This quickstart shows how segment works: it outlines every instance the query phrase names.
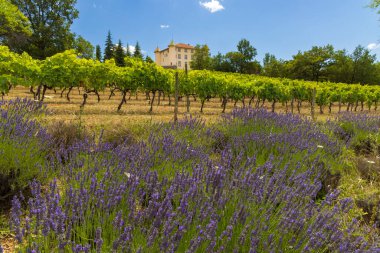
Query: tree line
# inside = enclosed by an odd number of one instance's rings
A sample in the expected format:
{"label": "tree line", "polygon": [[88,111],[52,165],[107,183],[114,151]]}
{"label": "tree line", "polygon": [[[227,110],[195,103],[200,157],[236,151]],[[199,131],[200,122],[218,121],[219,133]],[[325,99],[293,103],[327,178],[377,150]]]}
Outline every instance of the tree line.
{"label": "tree line", "polygon": [[193,60],[190,64],[192,69],[199,70],[205,69],[210,70],[226,72],[233,72],[245,74],[257,74],[270,77],[274,77],[305,80],[318,82],[323,81],[327,81],[341,83],[380,84],[380,63],[376,62],[376,56],[370,53],[370,50],[359,45],[351,54],[346,50],[334,50],[333,45],[321,46],[314,46],[309,50],[302,52],[300,51],[289,60],[278,59],[275,55],[267,53],[263,60],[263,64],[256,60],[257,50],[252,46],[248,40],[242,38],[237,45],[237,51],[229,52],[224,55],[219,53],[212,57],[208,45],[196,45]]}

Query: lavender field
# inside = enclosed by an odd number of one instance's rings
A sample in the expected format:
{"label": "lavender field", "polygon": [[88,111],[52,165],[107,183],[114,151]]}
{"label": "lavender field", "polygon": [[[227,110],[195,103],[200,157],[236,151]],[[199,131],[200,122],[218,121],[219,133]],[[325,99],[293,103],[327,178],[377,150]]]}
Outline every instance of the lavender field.
{"label": "lavender field", "polygon": [[[49,113],[42,103],[17,99],[0,103],[0,201],[1,211],[6,220],[0,227],[15,243],[15,252],[266,252],[380,252],[380,181],[379,170],[380,140],[379,135],[380,117],[361,114],[345,113],[339,114],[336,119],[321,123],[315,123],[294,115],[270,113],[263,109],[242,108],[221,116],[218,122],[210,125],[198,118],[183,118],[177,123],[165,123],[146,126],[146,132],[140,136],[128,134],[109,137],[106,133],[91,135],[78,126],[64,131],[43,123],[44,115]],[[0,253],[8,249],[0,245]]]}

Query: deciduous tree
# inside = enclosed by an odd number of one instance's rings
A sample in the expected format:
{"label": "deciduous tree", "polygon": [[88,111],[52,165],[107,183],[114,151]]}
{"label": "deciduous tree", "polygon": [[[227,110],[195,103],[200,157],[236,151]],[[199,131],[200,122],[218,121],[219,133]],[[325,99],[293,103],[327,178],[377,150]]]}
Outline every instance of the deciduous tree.
{"label": "deciduous tree", "polygon": [[211,67],[211,59],[209,47],[206,45],[199,45],[199,44],[195,46],[194,51],[190,64],[191,69],[198,70],[206,69],[210,69]]}
{"label": "deciduous tree", "polygon": [[31,35],[32,31],[31,32],[30,24],[28,20],[20,10],[8,0],[0,0],[0,43],[5,44],[9,46],[9,43],[6,43],[10,40],[14,40],[21,39],[26,40],[27,37]]}
{"label": "deciduous tree", "polygon": [[94,48],[92,44],[88,41],[83,38],[83,37],[79,35],[75,38],[74,47],[74,48],[79,55],[81,55],[81,57],[88,59],[92,59],[94,54]]}
{"label": "deciduous tree", "polygon": [[74,34],[69,30],[73,22],[78,16],[79,12],[75,7],[76,0],[62,0],[58,1],[36,0],[11,0],[29,20],[32,31],[32,35],[27,39],[27,43],[17,43],[10,41],[9,43],[18,50],[23,50],[29,53],[33,57],[39,59],[44,59],[57,53],[72,48],[74,41]]}

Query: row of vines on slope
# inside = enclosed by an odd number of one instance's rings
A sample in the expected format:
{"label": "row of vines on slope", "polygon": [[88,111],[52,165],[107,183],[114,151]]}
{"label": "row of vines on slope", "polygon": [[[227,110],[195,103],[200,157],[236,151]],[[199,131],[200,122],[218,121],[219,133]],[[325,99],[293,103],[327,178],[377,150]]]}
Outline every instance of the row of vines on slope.
{"label": "row of vines on slope", "polygon": [[126,58],[126,67],[118,67],[113,60],[102,62],[82,58],[72,50],[57,54],[43,61],[32,59],[27,53],[19,54],[13,53],[6,47],[0,45],[0,92],[2,96],[8,93],[12,86],[20,85],[28,87],[36,100],[43,100],[47,89],[61,89],[61,97],[66,91],[66,97],[70,102],[70,93],[74,87],[84,89],[82,107],[85,105],[89,94],[96,94],[100,103],[99,92],[110,89],[110,99],[116,92],[120,92],[122,98],[116,110],[121,110],[123,104],[127,102],[126,98],[127,94],[135,94],[139,91],[145,93],[150,102],[150,113],[153,109],[153,104],[157,95],[166,95],[170,98],[174,93],[175,71],[179,71],[179,92],[181,97],[186,97],[188,111],[190,106],[190,97],[198,98],[201,103],[201,113],[205,103],[212,98],[220,98],[224,112],[228,102],[242,102],[243,106],[261,107],[268,101],[271,105],[271,110],[275,112],[276,104],[282,104],[288,113],[300,112],[303,103],[312,103],[313,99],[322,114],[327,107],[330,113],[334,104],[338,106],[339,110],[363,110],[366,105],[368,110],[377,109],[380,98],[380,88],[376,86],[324,82],[320,83],[305,81],[262,77],[262,76],[206,71],[191,71],[187,74],[178,70],[167,70],[153,63],[149,63],[133,58]]}

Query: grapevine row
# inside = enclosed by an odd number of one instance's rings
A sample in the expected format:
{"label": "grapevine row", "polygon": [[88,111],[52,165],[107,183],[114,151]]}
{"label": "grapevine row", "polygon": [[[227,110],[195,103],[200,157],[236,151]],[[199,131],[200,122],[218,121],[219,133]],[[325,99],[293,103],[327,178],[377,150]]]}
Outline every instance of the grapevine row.
{"label": "grapevine row", "polygon": [[330,113],[334,104],[338,105],[339,110],[364,110],[365,105],[370,111],[373,106],[376,111],[380,98],[380,88],[376,86],[324,82],[320,83],[305,81],[263,77],[262,76],[215,72],[205,70],[185,72],[177,70],[167,70],[153,63],[149,63],[133,58],[126,58],[126,67],[118,67],[112,59],[104,63],[94,60],[82,58],[72,50],[57,54],[43,61],[32,59],[27,53],[19,54],[13,53],[6,47],[0,45],[0,91],[3,96],[8,93],[12,86],[21,85],[29,88],[34,95],[35,99],[42,100],[47,89],[61,89],[61,97],[66,91],[66,96],[69,101],[72,88],[80,88],[84,90],[82,107],[86,104],[88,94],[93,93],[97,95],[100,102],[99,92],[110,88],[110,97],[119,91],[123,96],[116,110],[121,110],[122,106],[126,101],[126,95],[130,93],[145,92],[149,98],[151,112],[157,94],[165,94],[171,97],[174,93],[175,72],[179,71],[179,95],[187,98],[187,107],[191,106],[189,96],[200,99],[202,113],[205,102],[212,98],[220,98],[224,112],[228,102],[242,102],[244,106],[248,105],[258,107],[263,106],[265,102],[271,103],[271,110],[275,111],[276,105],[281,104],[285,107],[287,112],[299,112],[303,103],[315,103],[319,108],[320,113],[324,113],[326,106]]}

